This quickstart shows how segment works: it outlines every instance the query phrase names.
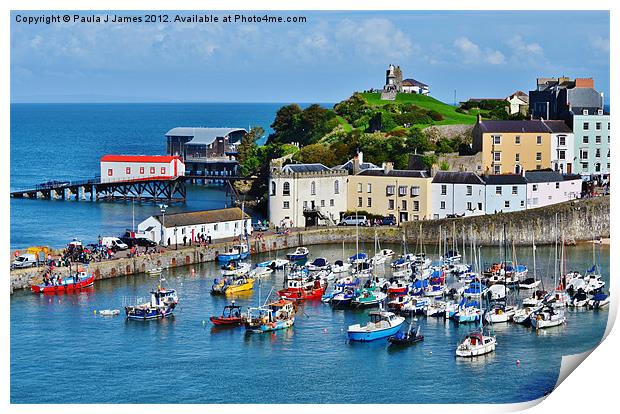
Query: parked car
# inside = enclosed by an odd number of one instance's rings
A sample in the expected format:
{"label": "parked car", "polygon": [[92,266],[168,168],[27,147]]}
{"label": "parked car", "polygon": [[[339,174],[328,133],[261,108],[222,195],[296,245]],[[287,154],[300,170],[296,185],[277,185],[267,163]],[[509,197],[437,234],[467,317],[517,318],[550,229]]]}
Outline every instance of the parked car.
{"label": "parked car", "polygon": [[125,250],[129,248],[129,246],[120,239],[117,237],[103,237],[102,240],[102,245],[115,251],[121,250]]}
{"label": "parked car", "polygon": [[154,247],[158,244],[151,240],[144,237],[122,237],[119,239],[130,247],[134,246],[145,247]]}
{"label": "parked car", "polygon": [[254,231],[263,232],[268,230],[268,226],[264,225],[261,221],[252,224],[252,226]]}
{"label": "parked car", "polygon": [[389,216],[383,217],[381,220],[381,225],[388,226],[397,225],[395,216],[391,215]]}
{"label": "parked car", "polygon": [[22,254],[17,257],[16,258],[11,265],[11,268],[25,268],[37,266],[37,257],[33,254]]}
{"label": "parked car", "polygon": [[353,226],[357,225],[360,226],[364,226],[367,224],[367,220],[366,216],[359,215],[357,216],[347,216],[342,219],[338,225],[341,226]]}

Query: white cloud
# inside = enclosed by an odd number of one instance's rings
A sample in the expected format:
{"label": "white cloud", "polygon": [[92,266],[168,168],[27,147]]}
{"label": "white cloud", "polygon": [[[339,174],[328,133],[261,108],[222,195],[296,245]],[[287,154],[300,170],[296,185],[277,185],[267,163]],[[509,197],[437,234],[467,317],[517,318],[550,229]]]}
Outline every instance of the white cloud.
{"label": "white cloud", "polygon": [[353,50],[359,56],[365,57],[370,60],[379,59],[401,59],[410,56],[415,47],[412,43],[410,39],[389,20],[382,18],[374,18],[361,21],[343,20],[334,34],[334,38],[339,45],[345,49]]}
{"label": "white cloud", "polygon": [[591,47],[596,50],[605,53],[609,53],[610,49],[610,42],[609,38],[604,38],[600,36],[595,36],[591,38],[590,43]]}
{"label": "white cloud", "polygon": [[537,43],[526,43],[520,35],[516,35],[509,39],[507,43],[512,49],[514,55],[522,57],[533,56],[542,56],[544,52],[542,46]]}
{"label": "white cloud", "polygon": [[501,51],[488,48],[483,48],[466,37],[458,37],[453,44],[454,46],[460,54],[464,62],[469,64],[480,63],[485,63],[493,65],[497,65],[504,64],[506,60],[504,55]]}

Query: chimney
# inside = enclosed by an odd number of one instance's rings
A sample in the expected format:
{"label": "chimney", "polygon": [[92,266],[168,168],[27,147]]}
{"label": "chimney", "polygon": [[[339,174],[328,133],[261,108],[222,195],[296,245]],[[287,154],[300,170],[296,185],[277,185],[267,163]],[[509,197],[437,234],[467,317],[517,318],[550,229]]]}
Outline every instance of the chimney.
{"label": "chimney", "polygon": [[391,162],[384,162],[382,166],[384,170],[384,174],[389,174],[393,169],[393,163]]}
{"label": "chimney", "polygon": [[354,175],[358,174],[361,170],[360,164],[361,166],[360,158],[364,159],[363,158],[360,153],[356,153],[353,158],[352,163],[352,171],[353,175]]}

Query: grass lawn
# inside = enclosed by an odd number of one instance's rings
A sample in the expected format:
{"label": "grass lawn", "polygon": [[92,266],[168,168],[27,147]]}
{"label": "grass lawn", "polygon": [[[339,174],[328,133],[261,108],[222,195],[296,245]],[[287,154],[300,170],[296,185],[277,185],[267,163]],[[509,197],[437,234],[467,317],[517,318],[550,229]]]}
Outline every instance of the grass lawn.
{"label": "grass lawn", "polygon": [[337,119],[339,123],[343,128],[346,133],[350,132],[354,129],[353,128],[345,119],[340,116],[337,116]]}
{"label": "grass lawn", "polygon": [[389,103],[402,104],[414,104],[422,108],[429,110],[434,110],[443,115],[444,119],[433,124],[435,125],[464,124],[476,124],[476,115],[464,114],[456,112],[456,108],[443,102],[431,97],[419,94],[399,93],[394,101],[386,101],[380,99],[380,93],[360,93],[368,103],[373,106],[382,106]]}

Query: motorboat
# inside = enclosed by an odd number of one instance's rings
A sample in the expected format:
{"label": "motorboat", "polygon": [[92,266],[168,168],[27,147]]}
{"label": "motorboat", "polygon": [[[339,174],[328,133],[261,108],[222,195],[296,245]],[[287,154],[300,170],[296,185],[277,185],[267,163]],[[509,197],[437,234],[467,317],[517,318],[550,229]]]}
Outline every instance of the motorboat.
{"label": "motorboat", "polygon": [[242,325],[245,321],[245,316],[244,316],[240,306],[236,305],[234,300],[230,304],[225,306],[220,316],[211,316],[210,320],[214,325],[219,326],[238,326]]}
{"label": "motorboat", "polygon": [[364,288],[358,296],[353,299],[351,305],[358,308],[378,306],[384,302],[387,298],[387,294],[376,289],[370,289]]}
{"label": "motorboat", "polygon": [[227,263],[234,260],[242,260],[247,258],[250,254],[248,244],[237,244],[227,250],[226,252],[218,254],[217,261],[221,263]]}
{"label": "motorboat", "polygon": [[50,293],[72,293],[94,285],[95,276],[92,272],[89,276],[85,271],[78,269],[78,272],[70,276],[56,279],[52,282],[48,278],[44,277],[44,282],[36,285],[32,285],[31,289],[33,293],[41,293],[45,294]]}
{"label": "motorboat", "polygon": [[281,298],[280,300],[266,304],[266,305],[254,308],[249,308],[245,318],[245,326],[248,331],[261,333],[274,331],[288,328],[293,326],[297,309],[295,302]]}
{"label": "motorboat", "polygon": [[178,298],[177,293],[174,289],[170,289],[158,286],[158,288],[150,292],[151,294],[151,298],[150,302],[125,307],[126,319],[137,320],[149,320],[163,318],[172,315],[175,308],[178,303]]}
{"label": "motorboat", "polygon": [[308,248],[304,247],[297,247],[294,252],[289,253],[286,255],[288,260],[293,261],[298,261],[305,260],[308,258],[309,252]]}
{"label": "motorboat", "polygon": [[563,309],[556,309],[550,306],[546,306],[533,313],[530,317],[531,324],[536,330],[541,329],[558,326],[563,324],[567,321]]}
{"label": "motorboat", "polygon": [[239,277],[227,277],[220,279],[222,280],[215,279],[211,290],[211,294],[216,295],[229,295],[245,291],[252,290],[255,280],[252,278],[244,276]]}
{"label": "motorboat", "polygon": [[291,300],[304,300],[321,299],[324,294],[327,287],[327,282],[323,281],[319,278],[309,278],[307,279],[299,278],[287,279],[287,288],[277,292],[277,295],[283,298]]}
{"label": "motorboat", "polygon": [[602,293],[598,293],[593,296],[588,302],[588,308],[591,309],[600,309],[609,305],[610,301],[610,297],[607,295]]}
{"label": "motorboat", "polygon": [[285,266],[289,264],[289,260],[283,259],[272,259],[274,260],[269,260],[261,262],[256,265],[258,267],[268,267],[275,270],[280,270],[285,268]]}
{"label": "motorboat", "polygon": [[306,266],[309,271],[317,271],[326,270],[330,268],[330,265],[327,259],[323,258],[324,257],[320,257],[315,259],[310,263],[306,265]]}
{"label": "motorboat", "polygon": [[388,311],[371,311],[369,313],[370,321],[364,325],[359,324],[350,325],[347,331],[348,337],[350,341],[360,341],[362,342],[371,341],[388,337],[397,333],[404,322],[405,318]]}
{"label": "motorboat", "polygon": [[251,269],[251,265],[249,263],[233,261],[231,261],[220,267],[222,276],[240,276],[245,275],[249,273]]}
{"label": "motorboat", "polygon": [[464,340],[459,345],[456,350],[456,356],[458,357],[469,358],[484,355],[495,351],[496,345],[496,338],[492,336],[485,336],[482,331],[476,331],[468,334]]}
{"label": "motorboat", "polygon": [[334,292],[329,302],[333,309],[343,309],[351,307],[353,300],[357,295],[357,288],[350,286],[344,286],[340,291]]}
{"label": "motorboat", "polygon": [[120,314],[120,310],[116,309],[106,309],[104,310],[100,310],[98,311],[99,315],[104,316],[116,316]]}
{"label": "motorboat", "polygon": [[409,328],[406,332],[399,330],[395,335],[388,337],[388,341],[391,345],[400,346],[406,346],[423,341],[424,340],[424,336],[420,334],[420,327],[418,326],[414,332],[412,329],[413,324],[410,323]]}

